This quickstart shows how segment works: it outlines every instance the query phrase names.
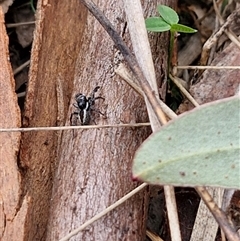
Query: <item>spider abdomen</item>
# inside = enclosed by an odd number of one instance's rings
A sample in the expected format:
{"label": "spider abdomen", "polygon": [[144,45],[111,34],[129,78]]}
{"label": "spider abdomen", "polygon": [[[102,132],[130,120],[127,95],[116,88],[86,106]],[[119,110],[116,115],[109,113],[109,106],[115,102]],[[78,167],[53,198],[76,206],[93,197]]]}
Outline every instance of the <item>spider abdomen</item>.
{"label": "spider abdomen", "polygon": [[89,124],[91,119],[90,110],[83,109],[80,113],[81,125],[87,125]]}

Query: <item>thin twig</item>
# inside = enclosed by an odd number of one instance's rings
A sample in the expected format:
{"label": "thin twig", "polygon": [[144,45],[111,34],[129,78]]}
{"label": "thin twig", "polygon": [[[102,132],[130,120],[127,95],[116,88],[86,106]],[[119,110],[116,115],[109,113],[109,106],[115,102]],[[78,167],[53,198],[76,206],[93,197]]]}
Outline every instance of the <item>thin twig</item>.
{"label": "thin twig", "polygon": [[[134,77],[123,64],[120,64],[116,70],[115,68],[115,72],[127,83],[140,95],[143,97],[144,97],[143,91],[141,89],[136,82],[135,80],[134,82]],[[172,120],[177,118],[178,117],[176,113],[169,108],[163,101],[159,99],[159,104],[161,107],[164,113]]]}
{"label": "thin twig", "polygon": [[203,187],[197,187],[195,188],[198,193],[207,206],[225,234],[229,240],[230,241],[240,241],[240,237],[239,236],[235,230],[231,225],[228,220],[225,214],[217,205],[212,198],[208,191]]}
{"label": "thin twig", "polygon": [[[234,193],[237,190],[233,189],[225,189],[224,192],[223,196],[222,201],[221,209],[226,213],[227,210],[229,206]],[[222,241],[226,241],[226,237],[225,234],[221,228],[221,235]]]}
{"label": "thin twig", "polygon": [[27,61],[23,64],[14,70],[13,74],[15,75],[19,73],[21,70],[22,72],[22,68],[23,69],[30,64],[30,60]]}
{"label": "thin twig", "polygon": [[176,66],[177,69],[192,69],[190,70],[201,69],[201,70],[208,69],[216,70],[220,69],[233,70],[237,69],[235,70],[240,70],[240,66]]}
{"label": "thin twig", "polygon": [[[140,0],[123,0],[129,31],[134,52],[138,63],[146,78],[146,79],[151,87],[152,92],[154,91],[158,101],[159,100],[158,89],[153,62],[150,45],[143,15],[142,5]],[[175,241],[181,241],[181,235],[179,222],[176,202],[174,188],[173,186],[165,185],[164,190],[167,212],[171,238]],[[160,123],[152,108],[151,104],[149,103],[148,99],[145,98],[146,105],[153,133],[161,127]],[[163,114],[163,119],[161,120],[161,124],[165,124],[168,122]],[[142,88],[143,92],[146,91]]]}
{"label": "thin twig", "polygon": [[35,24],[35,21],[31,21],[29,22],[21,22],[17,23],[7,24],[6,25],[7,28],[13,28],[25,25],[31,25]]}
{"label": "thin twig", "polygon": [[157,235],[147,230],[146,229],[146,233],[147,237],[153,241],[165,241],[162,239]]}
{"label": "thin twig", "polygon": [[144,93],[143,92],[139,86],[136,82],[136,80],[135,82],[132,74],[131,76],[131,74],[125,66],[121,63],[115,70],[116,75],[117,74],[128,84],[140,95],[143,97],[144,97]]}
{"label": "thin twig", "polygon": [[22,132],[39,131],[56,131],[69,130],[86,129],[90,129],[109,128],[113,128],[132,127],[137,127],[150,126],[150,123],[137,123],[135,124],[128,124],[104,125],[94,125],[76,126],[67,126],[49,127],[38,127],[20,128],[0,128],[0,132]]}
{"label": "thin twig", "polygon": [[91,224],[99,219],[104,216],[111,211],[122,204],[127,200],[140,191],[148,185],[149,184],[143,183],[138,187],[133,190],[129,193],[123,197],[107,208],[101,212],[97,214],[97,215],[90,219],[82,225],[76,229],[74,230],[63,238],[58,241],[66,241],[75,235],[79,232],[81,231]]}
{"label": "thin twig", "polygon": [[[212,62],[214,58],[216,51],[218,43],[217,41],[212,47],[210,51],[209,57],[207,61],[207,65],[210,65]],[[219,28],[220,24],[218,19],[216,15],[215,17],[215,26],[213,31],[216,32]]]}
{"label": "thin twig", "polygon": [[203,47],[203,49],[200,62],[202,66],[203,65],[206,65],[208,57],[209,52],[212,47],[216,42],[218,39],[224,32],[229,26],[239,15],[239,9],[236,9],[236,10],[232,12],[230,16],[229,16],[225,22],[217,32],[212,34],[212,35],[205,43]]}
{"label": "thin twig", "polygon": [[17,97],[20,98],[21,97],[25,97],[26,95],[26,91],[22,91],[24,92],[17,93]]}
{"label": "thin twig", "polygon": [[184,87],[180,84],[179,79],[179,78],[175,76],[174,78],[170,73],[169,75],[170,79],[175,83],[180,90],[192,104],[196,107],[200,106],[196,101]]}
{"label": "thin twig", "polygon": [[[240,49],[240,42],[238,38],[235,33],[231,30],[229,29],[227,29],[224,31],[225,33],[231,41],[235,43],[238,48]],[[217,17],[220,24],[223,25],[225,21],[221,15],[221,14],[217,5],[216,0],[214,0],[213,3],[214,9]]]}

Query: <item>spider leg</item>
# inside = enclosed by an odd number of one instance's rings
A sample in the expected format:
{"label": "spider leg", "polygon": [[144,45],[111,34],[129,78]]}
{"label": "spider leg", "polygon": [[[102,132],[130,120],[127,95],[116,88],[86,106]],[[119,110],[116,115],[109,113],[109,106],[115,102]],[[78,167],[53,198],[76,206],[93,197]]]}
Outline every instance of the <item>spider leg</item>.
{"label": "spider leg", "polygon": [[101,86],[97,86],[97,88],[96,86],[90,95],[89,99],[93,99],[94,101],[95,97],[94,97],[96,92],[97,92],[100,87]]}
{"label": "spider leg", "polygon": [[99,110],[94,108],[90,108],[92,109],[90,110],[98,113],[102,115],[103,116],[104,116],[106,115]]}
{"label": "spider leg", "polygon": [[80,117],[80,113],[78,112],[73,112],[72,114],[71,112],[70,120],[70,124],[72,127],[73,123],[72,121],[73,117],[73,116],[77,116],[77,117],[80,121],[81,123]]}
{"label": "spider leg", "polygon": [[100,99],[104,100],[106,99],[100,96],[99,96],[94,98],[95,100]]}
{"label": "spider leg", "polygon": [[102,115],[103,116],[104,116],[106,115],[99,110],[93,110],[95,111]]}
{"label": "spider leg", "polygon": [[72,105],[76,108],[78,108],[78,105],[75,103]]}
{"label": "spider leg", "polygon": [[95,98],[95,94],[98,90],[100,87],[101,86],[96,86],[90,95],[90,97],[88,99],[89,103],[91,103],[91,105],[94,105],[95,100],[100,98],[98,97]]}
{"label": "spider leg", "polygon": [[97,92],[100,87],[101,86],[96,86],[93,91],[92,93],[95,94],[93,93]]}

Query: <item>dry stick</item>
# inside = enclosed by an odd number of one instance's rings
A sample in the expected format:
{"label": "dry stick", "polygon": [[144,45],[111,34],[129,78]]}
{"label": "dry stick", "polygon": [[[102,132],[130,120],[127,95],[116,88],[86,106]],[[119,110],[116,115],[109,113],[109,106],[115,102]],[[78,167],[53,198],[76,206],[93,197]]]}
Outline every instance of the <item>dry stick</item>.
{"label": "dry stick", "polygon": [[134,80],[133,76],[124,65],[122,62],[115,70],[116,75],[117,74],[128,84],[140,95],[143,97],[144,97],[144,94],[142,90],[139,86]]}
{"label": "dry stick", "polygon": [[[144,94],[140,87],[139,86],[136,82],[133,76],[123,64],[122,63],[117,67],[119,68],[115,69],[115,73],[116,73],[128,84],[140,95],[144,98]],[[164,113],[172,120],[177,118],[178,117],[176,113],[169,108],[163,101],[159,99],[159,104]]]}
{"label": "dry stick", "polygon": [[[123,5],[126,16],[131,41],[135,58],[139,66],[156,96],[158,100],[159,98],[158,87],[156,79],[155,71],[153,61],[149,39],[148,34],[146,28],[142,5],[140,0],[133,0],[131,1],[127,0],[123,0]],[[159,120],[152,109],[151,105],[144,94],[144,98],[149,118],[153,132],[160,128],[161,124]]]}
{"label": "dry stick", "polygon": [[17,93],[17,96],[18,98],[26,96],[26,91],[22,91],[24,92]]}
{"label": "dry stick", "polygon": [[131,124],[126,124],[108,125],[94,125],[76,126],[67,126],[49,127],[37,127],[19,128],[0,128],[0,133],[3,132],[22,132],[39,131],[59,131],[66,130],[91,129],[109,128],[113,128],[132,127],[137,127],[150,126],[150,123],[137,123],[133,124],[129,123]]}
{"label": "dry stick", "polygon": [[203,47],[203,49],[200,62],[202,66],[203,65],[207,65],[206,64],[208,57],[209,52],[212,47],[216,42],[218,39],[224,32],[228,27],[232,21],[234,21],[239,14],[239,9],[238,9],[234,11],[233,11],[231,15],[228,17],[226,21],[216,33],[212,34],[212,35],[205,43]]}
{"label": "dry stick", "polygon": [[[215,43],[211,49],[210,52],[209,57],[207,63],[207,65],[210,65],[212,62],[214,58],[215,53],[217,48],[217,43]],[[215,17],[215,24],[213,32],[216,32],[219,28],[220,24],[217,17]]]}
{"label": "dry stick", "polygon": [[147,230],[146,233],[146,234],[149,238],[150,239],[153,241],[165,241],[159,237],[159,236],[154,233]]}
{"label": "dry stick", "polygon": [[211,212],[214,217],[217,221],[221,228],[224,232],[229,240],[230,241],[240,241],[240,237],[239,236],[232,226],[230,224],[224,212],[219,208],[210,195],[206,188],[202,187],[195,187],[196,190],[207,206]]}
{"label": "dry stick", "polygon": [[238,36],[231,30],[226,30],[225,32],[229,39],[234,43],[235,43],[235,44],[240,50],[240,42]]}
{"label": "dry stick", "polygon": [[[222,204],[221,206],[222,210],[226,213],[227,209],[230,205],[231,200],[235,191],[234,189],[225,189],[224,192],[222,200]],[[226,237],[222,229],[221,230],[221,237],[222,241],[226,241]]]}
{"label": "dry stick", "polygon": [[30,64],[30,60],[27,61],[23,64],[14,70],[13,74],[15,75],[22,71],[22,69],[23,69]]}
{"label": "dry stick", "polygon": [[[133,47],[137,61],[141,69],[146,77],[148,82],[155,93],[158,93],[158,89],[156,81],[155,72],[151,52],[148,36],[146,29],[142,6],[140,0],[133,0],[131,1],[127,0],[123,0],[130,35]],[[164,185],[164,191],[166,203],[167,212],[169,224],[170,229],[171,239],[175,241],[181,241],[181,235],[179,222],[176,202],[175,197],[174,186]],[[148,100],[145,98],[146,105],[148,112],[149,117],[151,124],[152,130],[155,131],[161,127],[159,120],[157,120],[157,117],[154,113]],[[167,119],[163,124],[167,123]],[[159,99],[158,95],[156,99]]]}
{"label": "dry stick", "polygon": [[[219,225],[216,221],[216,220],[207,207],[202,199],[199,205],[197,214],[195,220],[191,236],[190,241],[198,241],[200,240],[213,241],[214,237],[216,237],[217,232]],[[207,190],[212,197],[213,197],[216,202],[217,205],[221,206],[221,197],[223,190],[220,188],[207,187],[209,188]]]}
{"label": "dry stick", "polygon": [[226,70],[224,69],[229,70],[240,70],[240,66],[175,66],[175,68],[180,69],[190,69],[194,70],[197,69],[203,70],[208,69],[215,70],[222,69]]}
{"label": "dry stick", "polygon": [[130,68],[134,74],[136,76],[143,91],[149,101],[151,105],[153,110],[161,124],[165,124],[165,116],[159,105],[158,101],[151,88],[136,60],[127,46],[119,35],[114,28],[110,22],[92,1],[80,0],[83,3],[99,22],[103,27],[112,39],[117,47],[124,57]]}
{"label": "dry stick", "polygon": [[[227,29],[224,31],[225,33],[231,41],[235,43],[238,48],[240,49],[240,42],[238,38],[235,33],[230,30],[231,29]],[[220,11],[219,10],[217,5],[216,0],[214,0],[213,3],[214,9],[217,17],[220,24],[223,25],[225,21],[221,15]]]}
{"label": "dry stick", "polygon": [[13,28],[25,25],[31,25],[35,24],[35,21],[31,21],[29,22],[22,22],[18,23],[6,24],[6,27],[9,28]]}
{"label": "dry stick", "polygon": [[196,101],[185,88],[181,85],[179,79],[181,79],[175,76],[174,78],[170,73],[169,75],[170,79],[173,81],[180,90],[189,100],[192,104],[196,107],[200,106]]}

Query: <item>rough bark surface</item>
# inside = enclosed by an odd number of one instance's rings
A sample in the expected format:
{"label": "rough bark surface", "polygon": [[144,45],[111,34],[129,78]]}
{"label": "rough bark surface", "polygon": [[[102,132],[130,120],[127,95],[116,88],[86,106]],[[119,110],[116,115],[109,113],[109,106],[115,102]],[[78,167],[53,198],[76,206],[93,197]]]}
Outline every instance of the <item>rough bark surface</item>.
{"label": "rough bark surface", "polygon": [[[65,120],[66,116],[73,84],[75,62],[81,45],[81,34],[84,28],[83,21],[86,15],[86,11],[79,2],[78,0],[70,1],[38,1],[38,9],[36,17],[36,26],[32,51],[29,79],[23,123],[25,127],[36,126],[52,126],[61,125]],[[20,160],[21,167],[23,171],[23,189],[22,196],[29,200],[28,212],[24,221],[25,226],[25,235],[24,240],[45,240],[51,194],[54,169],[57,161],[57,148],[58,142],[61,136],[60,132],[40,132],[24,133],[22,137]]]}
{"label": "rough bark surface", "polygon": [[[190,91],[191,93],[199,104],[207,103],[213,101],[229,97],[235,95],[239,87],[240,83],[239,74],[240,76],[240,70],[229,70],[224,69],[220,70],[207,70],[203,73],[202,77],[198,83],[190,87]],[[240,66],[240,59],[239,48],[233,43],[232,43],[227,47],[220,53],[216,57],[211,64],[213,66]]]}
{"label": "rough bark surface", "polygon": [[[25,217],[26,209],[26,200],[22,200],[20,195],[21,193],[21,177],[18,169],[17,158],[20,142],[20,133],[0,133],[0,240],[5,241],[10,240],[14,240],[15,235],[18,235],[21,239],[23,236],[23,230],[22,225],[19,221]],[[4,23],[4,15],[0,6],[0,112],[1,128],[7,128],[20,127],[20,112],[17,103],[17,97],[15,93],[15,85],[11,66],[9,61],[8,40]],[[23,207],[21,211],[18,211],[20,204]]]}
{"label": "rough bark surface", "polygon": [[[17,159],[20,137],[20,133],[0,134],[1,159],[0,172],[5,174],[1,177],[0,210],[0,234],[1,240],[57,240],[77,227],[136,187],[138,183],[133,183],[131,179],[131,161],[135,151],[151,131],[147,128],[113,128],[78,131],[50,132],[38,132],[24,133],[21,140],[19,161],[17,166]],[[89,94],[95,86],[100,84],[101,88],[98,94],[105,97],[105,101],[100,100],[96,101],[96,108],[105,113],[105,117],[94,115],[96,124],[110,124],[147,122],[147,115],[144,102],[133,90],[118,77],[114,75],[114,66],[119,60],[119,55],[112,42],[103,29],[81,4],[78,0],[65,1],[39,0],[31,59],[30,73],[23,120],[23,127],[52,126],[69,124],[69,118],[73,109],[74,95],[80,92]],[[147,190],[141,192],[105,217],[98,221],[76,236],[71,240],[143,240],[145,236],[145,229],[147,202]],[[0,25],[0,53],[4,53],[1,66],[0,82],[1,88],[5,92],[0,95],[1,117],[4,121],[2,127],[20,127],[20,116],[14,91],[13,79],[7,59],[7,41],[3,26],[3,18],[1,14]],[[106,0],[96,2],[110,20],[129,46],[130,44],[127,26],[121,1]],[[159,87],[166,78],[167,49],[168,45],[167,34],[163,34],[159,37],[151,35],[151,42],[153,46],[153,56],[159,56],[155,62]],[[144,2],[145,15],[155,15],[157,4],[164,4],[164,1]]]}
{"label": "rough bark surface", "polygon": [[[54,181],[51,210],[48,228],[47,240],[56,240],[63,237],[77,227],[116,201],[134,188],[137,184],[131,181],[131,160],[136,149],[150,132],[145,128],[138,129],[130,128],[116,128],[100,129],[67,131],[63,133],[59,156],[59,166]],[[105,97],[105,101],[98,100],[95,107],[106,114],[106,118],[101,117],[94,119],[99,124],[111,124],[143,122],[147,120],[145,105],[142,99],[126,84],[117,76],[113,76],[113,66],[117,60],[118,53],[109,37],[92,15],[88,14],[83,35],[82,47],[79,53],[74,82],[74,89],[72,97],[72,104],[74,95],[79,92],[89,94],[96,85],[101,85],[100,95]],[[143,191],[77,235],[70,240],[143,240],[145,236],[146,210],[147,206],[146,192]],[[94,1],[110,20],[129,46],[130,44],[126,22],[121,1]],[[165,75],[164,70],[167,59],[158,58],[157,76]],[[155,14],[156,4],[144,2],[145,12]],[[160,47],[155,49],[154,53],[161,51],[166,55],[167,43],[165,40]],[[69,115],[74,109],[70,107]]]}

